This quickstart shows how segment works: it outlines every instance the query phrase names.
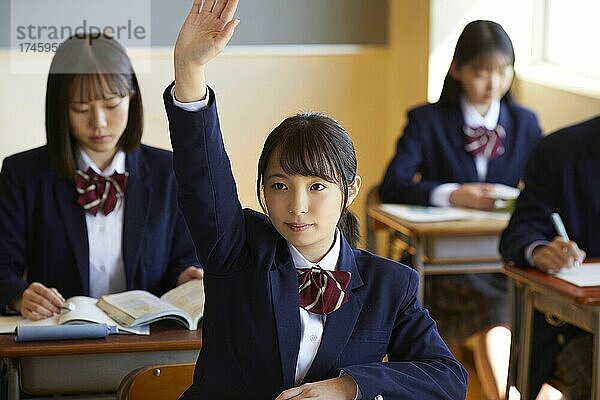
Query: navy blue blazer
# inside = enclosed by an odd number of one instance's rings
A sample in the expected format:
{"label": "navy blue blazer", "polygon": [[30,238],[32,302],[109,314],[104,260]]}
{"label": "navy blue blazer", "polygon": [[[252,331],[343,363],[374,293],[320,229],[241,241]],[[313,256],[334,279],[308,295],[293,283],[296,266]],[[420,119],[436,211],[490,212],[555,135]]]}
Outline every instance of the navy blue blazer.
{"label": "navy blue blazer", "polygon": [[[84,210],[77,202],[77,193],[74,184],[51,167],[48,150],[45,146],[8,157],[4,160],[0,177],[0,306],[4,307],[10,300],[24,291],[30,283],[36,281],[57,289],[65,297],[89,294],[89,251]],[[191,238],[177,204],[175,179],[172,169],[172,154],[167,151],[142,145],[126,154],[126,169],[129,173],[129,181],[125,196],[123,236],[123,254],[127,289],[145,289],[158,295],[175,286],[178,276],[187,265],[199,266]]]}
{"label": "navy blue blazer", "polygon": [[[241,208],[230,164],[223,144],[213,92],[207,110],[188,112],[173,106],[169,86],[164,95],[174,153],[174,165],[178,183],[180,203],[206,274],[205,279],[206,299],[203,326],[203,345],[196,366],[193,384],[181,399],[273,399],[282,391],[293,386],[301,333],[297,274],[287,244],[264,214]],[[381,393],[385,399],[461,399],[465,397],[467,379],[465,370],[454,358],[438,334],[435,323],[417,300],[418,277],[411,268],[350,247],[343,237],[337,268],[352,273],[347,293],[349,301],[327,318],[320,348],[304,380],[309,383],[335,377],[343,370],[350,374],[358,383],[364,399],[370,399]],[[380,362],[386,353],[390,362]]]}
{"label": "navy blue blazer", "polygon": [[[463,116],[460,107],[447,106],[436,103],[420,106],[408,112],[408,122],[403,134],[398,141],[395,155],[388,167],[380,187],[380,197],[383,202],[430,205],[430,192],[441,183],[456,183],[479,182],[474,157],[464,149]],[[535,145],[541,136],[541,132],[537,118],[532,112],[512,102],[502,101],[498,123],[503,126],[506,132],[506,137],[503,141],[505,152],[489,162],[486,178],[486,182],[503,184],[516,187],[522,174],[525,164]],[[420,179],[415,181],[415,174],[420,174]]]}
{"label": "navy blue blazer", "polygon": [[[570,238],[586,251],[588,257],[600,257],[600,229],[597,224],[600,217],[600,117],[561,130],[549,135],[540,141],[525,169],[524,178],[525,186],[516,203],[515,210],[507,227],[501,236],[500,251],[505,260],[520,266],[529,266],[523,255],[527,246],[537,240],[551,241],[557,234],[551,221],[551,212],[557,212],[561,215]],[[565,340],[584,332],[568,324],[558,327],[554,327],[545,322],[544,318],[540,313],[536,313],[534,321],[534,339],[533,343],[531,376],[532,400],[545,380],[552,374],[555,358],[561,350]],[[560,334],[564,339],[558,340]]]}

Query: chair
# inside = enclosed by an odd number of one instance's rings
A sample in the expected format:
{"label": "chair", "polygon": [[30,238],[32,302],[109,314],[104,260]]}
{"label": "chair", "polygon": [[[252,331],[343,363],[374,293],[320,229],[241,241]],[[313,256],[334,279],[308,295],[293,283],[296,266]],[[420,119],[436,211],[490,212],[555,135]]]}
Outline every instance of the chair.
{"label": "chair", "polygon": [[183,363],[181,364],[167,364],[142,367],[134,370],[124,377],[119,386],[117,393],[117,400],[177,400],[193,382],[194,363]]}

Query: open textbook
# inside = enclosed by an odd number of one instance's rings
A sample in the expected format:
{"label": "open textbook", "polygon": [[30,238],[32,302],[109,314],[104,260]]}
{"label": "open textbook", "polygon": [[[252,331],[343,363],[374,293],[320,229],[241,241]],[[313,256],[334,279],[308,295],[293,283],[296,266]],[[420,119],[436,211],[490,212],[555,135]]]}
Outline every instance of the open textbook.
{"label": "open textbook", "polygon": [[135,327],[148,324],[163,319],[174,319],[191,330],[196,330],[202,317],[204,308],[204,295],[203,280],[192,280],[171,290],[159,298],[151,293],[140,290],[135,290],[102,296],[98,301],[97,306],[104,311],[113,319],[123,326],[128,327]]}
{"label": "open textbook", "polygon": [[84,296],[75,296],[66,300],[66,304],[70,305],[70,310],[61,313],[51,317],[36,321],[32,321],[20,316],[14,316],[0,317],[0,333],[13,333],[16,327],[22,325],[41,326],[77,324],[102,323],[112,326],[117,326],[118,333],[130,333],[146,335],[149,334],[149,327],[138,327],[134,328],[121,326],[112,319],[104,312],[96,306],[97,299]]}
{"label": "open textbook", "polygon": [[483,220],[488,219],[508,221],[510,214],[505,212],[493,211],[482,211],[463,208],[449,207],[424,206],[400,204],[381,204],[381,209],[386,212],[403,219],[414,222],[435,222],[465,220]]}

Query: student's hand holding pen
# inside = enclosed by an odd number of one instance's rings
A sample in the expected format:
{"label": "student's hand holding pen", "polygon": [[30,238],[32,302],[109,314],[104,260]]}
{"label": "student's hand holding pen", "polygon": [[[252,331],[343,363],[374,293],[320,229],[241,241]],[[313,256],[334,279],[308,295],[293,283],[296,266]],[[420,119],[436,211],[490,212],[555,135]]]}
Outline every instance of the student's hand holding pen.
{"label": "student's hand holding pen", "polygon": [[52,316],[61,312],[61,308],[65,305],[65,300],[56,288],[49,288],[38,282],[32,282],[29,286],[20,296],[12,300],[9,305],[10,308],[21,313],[25,317],[31,320],[38,320]]}
{"label": "student's hand holding pen", "polygon": [[578,247],[575,242],[566,240],[557,235],[548,245],[541,245],[535,248],[532,254],[532,261],[536,267],[548,273],[556,273],[566,268],[572,268],[581,264],[585,258],[586,253]]}

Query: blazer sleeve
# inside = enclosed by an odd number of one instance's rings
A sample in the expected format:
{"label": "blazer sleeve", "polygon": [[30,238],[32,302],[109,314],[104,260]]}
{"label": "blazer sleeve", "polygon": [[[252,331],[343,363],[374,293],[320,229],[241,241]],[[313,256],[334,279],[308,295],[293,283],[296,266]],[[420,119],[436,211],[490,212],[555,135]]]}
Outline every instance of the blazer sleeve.
{"label": "blazer sleeve", "polygon": [[11,167],[8,158],[3,164],[0,174],[0,306],[2,310],[13,298],[21,294],[30,285],[22,278],[26,268],[26,241],[25,214],[23,197],[24,195],[15,169]]}
{"label": "blazer sleeve", "polygon": [[380,197],[383,202],[428,205],[431,191],[443,182],[432,180],[426,180],[415,181],[416,174],[420,172],[424,161],[424,152],[433,150],[428,140],[430,133],[427,121],[423,121],[422,113],[416,113],[414,110],[408,113],[408,122],[403,134],[398,140],[395,154],[387,169],[380,187]]}
{"label": "blazer sleeve", "polygon": [[467,373],[460,363],[454,358],[439,335],[434,321],[422,307],[417,297],[418,278],[415,271],[411,271],[408,289],[404,300],[396,316],[395,324],[387,350],[389,362],[375,362],[342,368],[345,372],[351,375],[359,385],[363,399],[371,399],[381,394],[385,400],[415,399],[465,399],[467,387]]}
{"label": "blazer sleeve", "polygon": [[168,118],[174,158],[174,169],[178,187],[178,198],[181,209],[195,245],[198,259],[208,273],[225,275],[233,269],[245,243],[245,226],[242,208],[237,195],[237,191],[229,159],[225,149],[219,123],[214,92],[209,88],[210,103],[207,108],[196,112],[185,111],[173,104],[170,85],[165,91],[163,96]]}
{"label": "blazer sleeve", "polygon": [[550,240],[554,236],[554,229],[551,222],[551,213],[558,208],[560,181],[560,175],[557,164],[560,157],[552,157],[546,142],[541,140],[526,165],[524,176],[524,188],[516,202],[514,212],[507,227],[502,233],[499,247],[501,255],[506,261],[510,261],[520,266],[528,266],[525,256],[526,247],[537,240]]}

